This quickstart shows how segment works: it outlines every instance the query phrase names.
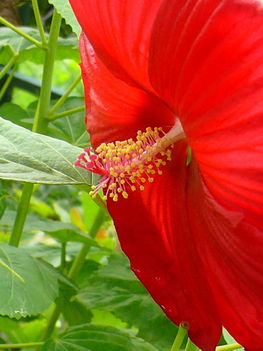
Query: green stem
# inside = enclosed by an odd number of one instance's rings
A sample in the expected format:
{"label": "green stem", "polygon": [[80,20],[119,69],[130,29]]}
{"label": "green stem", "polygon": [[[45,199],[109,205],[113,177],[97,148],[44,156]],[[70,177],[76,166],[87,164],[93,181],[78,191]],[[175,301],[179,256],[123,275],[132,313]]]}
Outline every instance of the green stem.
{"label": "green stem", "polygon": [[[99,194],[96,194],[96,195],[93,199],[94,202],[101,208],[107,212],[107,206],[105,200],[103,200]],[[82,184],[80,185],[75,185],[76,188],[84,191],[88,193],[90,193],[91,189],[91,186],[86,184]]]}
{"label": "green stem", "polygon": [[15,62],[17,58],[17,55],[14,55],[9,61],[3,68],[0,72],[0,79],[4,78],[3,77],[13,65]]}
{"label": "green stem", "polygon": [[13,246],[18,247],[22,234],[23,229],[27,214],[34,185],[27,183],[29,184],[25,184],[22,193],[19,203],[16,216],[15,221],[11,235],[9,241],[9,245]]}
{"label": "green stem", "polygon": [[[73,263],[69,272],[68,277],[73,280],[76,279],[77,276],[79,272],[85,261],[86,256],[90,248],[90,244],[84,244],[75,259]],[[90,237],[94,238],[96,235],[104,220],[105,215],[105,211],[101,209],[100,209],[89,232]]]}
{"label": "green stem", "polygon": [[17,27],[12,24],[6,20],[1,16],[0,17],[0,23],[8,27],[18,34],[26,39],[31,42],[38,47],[43,48],[42,43],[36,40],[32,37],[29,35],[25,33]]}
{"label": "green stem", "polygon": [[43,345],[43,342],[30,342],[32,343],[27,343],[11,344],[0,344],[0,350],[3,349],[16,349],[25,348],[29,348],[37,346],[39,346]]}
{"label": "green stem", "polygon": [[38,108],[36,113],[33,127],[33,131],[42,133],[44,134],[47,128],[48,122],[47,116],[50,102],[52,82],[52,78],[53,74],[55,57],[57,45],[61,22],[61,16],[57,13],[55,9],[54,10],[50,31],[50,34],[47,46],[47,49],[45,59],[43,75],[42,82],[42,88],[40,94],[40,98]]}
{"label": "green stem", "polygon": [[60,314],[60,310],[57,305],[56,305],[48,321],[47,326],[43,335],[42,341],[43,340],[47,340],[45,339],[49,338],[53,331],[55,327],[55,326]]}
{"label": "green stem", "polygon": [[179,351],[182,344],[187,334],[187,330],[181,326],[179,326],[179,328],[176,337],[172,346],[171,351]]}
{"label": "green stem", "polygon": [[0,91],[0,102],[3,97],[10,84],[12,81],[14,74],[16,70],[16,66],[17,65],[13,66],[12,70],[7,78]]}
{"label": "green stem", "polygon": [[79,75],[71,84],[63,95],[53,106],[50,110],[49,113],[50,118],[52,118],[52,114],[62,105],[70,94],[78,84],[79,83],[81,79],[81,75]]}
{"label": "green stem", "polygon": [[229,351],[236,350],[241,348],[243,347],[239,344],[235,343],[236,344],[232,344],[220,346],[219,345],[216,349],[216,351]]}
{"label": "green stem", "polygon": [[32,0],[32,5],[35,17],[36,22],[39,32],[42,41],[42,45],[43,47],[46,46],[47,43],[43,26],[39,9],[38,2],[37,0]]}
{"label": "green stem", "polygon": [[65,111],[62,112],[48,117],[49,120],[54,120],[70,115],[78,112],[83,111],[85,110],[85,106],[84,105],[79,107],[78,107]]}
{"label": "green stem", "polygon": [[[42,86],[40,94],[39,103],[35,115],[34,123],[32,131],[35,132],[45,133],[47,127],[48,121],[45,117],[47,116],[47,112],[49,107],[51,92],[52,77],[54,65],[55,55],[60,27],[61,22],[61,18],[59,14],[54,10],[51,26],[49,40],[47,49],[45,53],[45,59],[42,82]],[[13,246],[18,246],[20,241],[29,206],[31,196],[33,191],[34,185],[32,184],[25,184],[23,189],[21,198],[18,207],[14,226],[10,237],[9,244]]]}
{"label": "green stem", "polygon": [[188,337],[188,341],[186,346],[185,351],[197,351],[200,349],[193,343],[192,342]]}
{"label": "green stem", "polygon": [[60,265],[60,269],[61,273],[65,273],[66,265],[66,244],[67,243],[63,242],[61,244],[61,254]]}

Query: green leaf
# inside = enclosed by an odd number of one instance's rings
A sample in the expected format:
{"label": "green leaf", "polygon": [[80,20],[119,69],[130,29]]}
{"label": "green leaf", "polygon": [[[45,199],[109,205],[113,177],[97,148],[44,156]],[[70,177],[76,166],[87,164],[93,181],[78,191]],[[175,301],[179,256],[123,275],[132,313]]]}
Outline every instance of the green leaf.
{"label": "green leaf", "polygon": [[83,150],[60,140],[51,138],[50,137],[31,132],[6,120],[0,118],[0,178],[33,183],[56,184],[93,184],[93,174],[73,166],[73,164],[77,157]]}
{"label": "green leaf", "polygon": [[91,309],[98,309],[112,312],[114,315],[130,325],[137,327],[139,330],[138,336],[159,347],[162,351],[170,348],[177,332],[177,328],[164,314],[157,304],[156,305],[145,289],[130,270],[128,260],[122,255],[114,255],[110,257],[108,265],[101,266],[94,276],[84,282],[78,281],[81,290],[78,296],[79,300],[86,304]]}
{"label": "green leaf", "polygon": [[[43,264],[42,261],[36,259],[27,254],[25,250],[21,248],[17,248],[4,245],[0,245],[0,260],[11,269],[5,269],[4,265],[0,265],[0,274],[1,278],[0,283],[0,315],[7,315],[10,317],[18,318],[40,313],[50,305],[54,301],[58,294],[58,284],[56,275],[47,264]],[[14,275],[12,271],[16,273]]]}
{"label": "green leaf", "polygon": [[[0,45],[1,49],[0,54],[0,64],[6,64],[11,57],[18,54],[22,51],[34,47],[34,44],[7,27],[0,27]],[[19,27],[22,31],[37,40],[41,39],[40,38],[38,30],[32,28],[26,27]]]}
{"label": "green leaf", "polygon": [[[85,112],[81,111],[58,119],[51,122],[48,129],[48,135],[54,137],[64,140],[74,145],[82,148],[86,147],[89,139],[88,133],[87,133],[85,124],[84,119]],[[63,105],[56,113],[67,111],[84,105],[84,101],[83,98],[75,97],[69,97],[63,104]]]}
{"label": "green leaf", "polygon": [[77,35],[79,37],[81,30],[80,26],[77,21],[73,11],[71,7],[68,2],[65,2],[65,0],[48,0],[50,4],[52,4],[56,9],[59,14],[65,19],[66,23],[70,25],[72,29]]}
{"label": "green leaf", "polygon": [[[17,56],[16,62],[19,63],[30,61],[39,64],[44,64],[45,53],[43,49],[37,47],[29,41],[15,32],[9,28],[5,27],[0,27],[0,64],[4,65],[8,63],[11,58],[15,55]],[[72,59],[79,62],[78,42],[77,38],[71,37],[73,38],[59,38],[57,50],[55,59],[59,60],[66,59]],[[28,27],[20,27],[21,30],[35,39],[39,41],[40,39],[39,31],[35,29]]]}
{"label": "green leaf", "polygon": [[71,301],[66,301],[66,299],[62,305],[60,305],[64,317],[70,326],[77,325],[85,323],[90,322],[92,317],[92,313],[88,310],[86,306],[77,300]]}
{"label": "green leaf", "polygon": [[133,336],[126,332],[116,328],[89,324],[85,324],[79,326],[70,328],[56,340],[51,340],[47,342],[41,347],[41,351],[105,351],[103,350],[112,351],[157,351],[158,349],[141,339]]}
{"label": "green leaf", "polygon": [[[23,127],[30,129],[32,128],[32,123],[28,122],[30,118],[29,114],[21,107],[19,105],[8,102],[3,104],[0,107],[0,114],[3,118]],[[33,123],[33,118],[32,121]]]}

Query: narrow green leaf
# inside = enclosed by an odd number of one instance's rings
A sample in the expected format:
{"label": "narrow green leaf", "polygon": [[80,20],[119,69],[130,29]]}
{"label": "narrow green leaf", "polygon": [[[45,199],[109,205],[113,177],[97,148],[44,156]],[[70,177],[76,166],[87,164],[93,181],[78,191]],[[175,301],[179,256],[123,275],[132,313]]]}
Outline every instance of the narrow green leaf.
{"label": "narrow green leaf", "polygon": [[159,351],[154,346],[139,338],[133,336],[126,332],[116,328],[89,324],[79,325],[79,326],[70,328],[58,338],[54,340],[50,340],[41,347],[41,351],[105,351],[103,350],[112,351]]}
{"label": "narrow green leaf", "polygon": [[[0,314],[18,318],[40,313],[52,303],[58,295],[58,286],[56,274],[52,272],[48,265],[43,263],[27,254],[25,250],[21,248],[17,248],[5,245],[0,245],[0,259],[6,266],[0,265],[0,274],[1,278],[0,283]],[[5,266],[11,267],[8,271]],[[17,275],[13,275],[15,271]]]}
{"label": "narrow green leaf", "polygon": [[31,132],[6,120],[0,118],[0,178],[33,183],[56,184],[93,184],[92,174],[81,169],[72,166],[77,157],[83,150],[60,140],[52,138],[46,136]]}

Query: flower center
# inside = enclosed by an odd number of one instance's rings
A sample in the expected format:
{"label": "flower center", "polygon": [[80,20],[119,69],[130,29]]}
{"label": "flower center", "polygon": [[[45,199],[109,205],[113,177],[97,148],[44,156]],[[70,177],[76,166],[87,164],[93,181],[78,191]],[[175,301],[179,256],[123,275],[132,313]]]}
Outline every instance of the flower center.
{"label": "flower center", "polygon": [[172,160],[172,149],[175,142],[185,137],[181,127],[175,126],[167,134],[160,128],[153,128],[148,127],[145,132],[139,131],[137,133],[136,140],[130,139],[123,141],[118,141],[107,144],[103,143],[94,151],[90,148],[86,148],[82,154],[78,158],[74,165],[95,173],[102,175],[98,185],[92,187],[90,195],[94,197],[102,188],[104,191],[104,199],[111,198],[116,202],[121,194],[123,198],[128,198],[128,190],[134,191],[138,190],[144,190],[145,183],[154,181],[153,175],[157,174],[162,175],[162,168],[167,162]]}

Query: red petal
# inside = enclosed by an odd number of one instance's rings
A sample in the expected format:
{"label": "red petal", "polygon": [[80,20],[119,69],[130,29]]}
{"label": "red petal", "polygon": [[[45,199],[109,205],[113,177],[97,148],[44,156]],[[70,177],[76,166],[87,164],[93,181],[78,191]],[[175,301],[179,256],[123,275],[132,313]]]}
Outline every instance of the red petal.
{"label": "red petal", "polygon": [[143,1],[125,0],[117,0],[113,1],[105,0],[69,0],[72,6],[77,18],[95,50],[98,55],[103,62],[122,79],[130,80],[134,80],[145,86],[149,87],[148,78],[148,57],[150,38],[152,25],[162,0]]}
{"label": "red petal", "polygon": [[85,35],[83,34],[80,41],[80,49],[82,61],[82,71],[87,107],[87,125],[92,138],[92,142],[96,147],[99,143],[127,139],[131,137],[135,137],[139,129],[144,130],[148,127],[163,126],[169,129],[175,122],[175,118],[171,111],[157,98],[140,89],[130,85],[115,77],[103,64],[97,56]]}
{"label": "red petal", "polygon": [[263,190],[262,186],[263,174],[263,125],[262,121],[263,107],[263,37],[263,2],[258,0],[215,0],[205,1],[188,0],[184,2],[165,0],[159,12],[154,28],[150,59],[150,69],[153,85],[161,97],[171,105],[181,120],[207,186],[220,203],[229,209],[240,212],[249,223],[263,230]]}
{"label": "red petal", "polygon": [[130,194],[129,199],[114,203],[108,200],[108,206],[115,223],[123,250],[130,259],[133,270],[168,316],[177,324],[184,321],[190,324],[190,338],[204,351],[213,351],[221,333],[221,325],[224,325],[237,340],[251,351],[258,351],[262,350],[263,334],[262,308],[263,284],[262,245],[263,241],[262,233],[246,222],[240,213],[230,212],[217,203],[205,187],[200,176],[197,165],[194,160],[187,168],[185,144],[181,142],[176,144],[173,161],[164,171],[163,176],[157,176],[153,184],[148,184],[143,192]]}

